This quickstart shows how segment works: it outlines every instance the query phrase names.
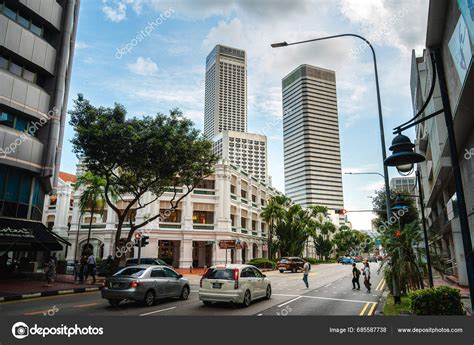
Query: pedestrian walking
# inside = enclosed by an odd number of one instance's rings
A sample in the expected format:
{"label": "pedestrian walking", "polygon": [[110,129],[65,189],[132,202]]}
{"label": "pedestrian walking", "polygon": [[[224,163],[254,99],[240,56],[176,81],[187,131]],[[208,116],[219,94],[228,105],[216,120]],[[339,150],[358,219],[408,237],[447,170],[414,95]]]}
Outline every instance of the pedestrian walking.
{"label": "pedestrian walking", "polygon": [[361,271],[357,268],[355,263],[353,263],[352,266],[353,267],[352,272],[352,280],[353,290],[355,290],[357,284],[357,290],[360,290],[360,284],[359,280],[361,273]]}
{"label": "pedestrian walking", "polygon": [[107,277],[112,275],[113,273],[113,267],[114,261],[112,255],[109,255],[105,261],[105,265],[106,275]]}
{"label": "pedestrian walking", "polygon": [[91,283],[95,284],[96,282],[96,276],[95,278],[96,272],[96,260],[94,255],[92,254],[90,254],[87,259],[87,271],[85,277],[85,282],[87,282],[87,279],[89,275],[91,275],[93,279],[93,282]]}
{"label": "pedestrian walking", "polygon": [[366,262],[365,261],[363,270],[364,280],[364,285],[367,289],[367,292],[370,293],[371,291],[370,274],[370,267],[368,262]]}
{"label": "pedestrian walking", "polygon": [[310,270],[310,266],[309,262],[306,261],[304,264],[303,269],[303,281],[307,289],[309,288],[308,277],[309,272]]}
{"label": "pedestrian walking", "polygon": [[44,265],[45,278],[46,282],[45,286],[49,287],[52,286],[53,281],[56,274],[56,266],[54,258],[50,256]]}

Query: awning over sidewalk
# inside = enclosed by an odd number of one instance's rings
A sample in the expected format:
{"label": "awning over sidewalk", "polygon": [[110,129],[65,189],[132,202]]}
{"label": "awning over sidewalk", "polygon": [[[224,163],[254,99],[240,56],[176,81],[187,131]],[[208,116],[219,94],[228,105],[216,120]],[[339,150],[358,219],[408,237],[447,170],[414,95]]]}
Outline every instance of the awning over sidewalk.
{"label": "awning over sidewalk", "polygon": [[45,225],[40,222],[23,220],[8,218],[0,218],[0,250],[5,251],[30,251],[34,250],[41,251],[55,251],[62,250],[64,245],[71,245],[70,243],[48,229]]}

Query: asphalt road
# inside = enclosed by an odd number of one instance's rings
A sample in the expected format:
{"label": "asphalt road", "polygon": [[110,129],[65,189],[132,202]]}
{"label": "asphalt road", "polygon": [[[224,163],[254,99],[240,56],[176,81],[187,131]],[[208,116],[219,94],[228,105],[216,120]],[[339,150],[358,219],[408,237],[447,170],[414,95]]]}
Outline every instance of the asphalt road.
{"label": "asphalt road", "polygon": [[271,300],[254,301],[248,309],[226,304],[216,304],[210,307],[204,306],[198,299],[199,282],[200,276],[190,276],[191,294],[187,302],[173,299],[159,301],[152,307],[143,307],[140,303],[130,302],[123,303],[117,308],[111,307],[106,300],[101,299],[100,292],[92,292],[58,296],[44,297],[32,299],[0,303],[0,313],[5,316],[23,316],[38,315],[47,317],[64,315],[85,316],[122,316],[126,315],[145,316],[188,315],[246,315],[269,316],[304,315],[360,315],[368,316],[373,315],[378,301],[382,293],[384,284],[382,277],[377,274],[378,264],[371,263],[372,292],[368,294],[363,286],[361,277],[361,291],[353,291],[351,281],[351,266],[336,264],[313,265],[309,278],[310,289],[306,289],[302,280],[302,273],[281,273],[277,271],[267,272],[267,277],[271,280],[273,293]]}

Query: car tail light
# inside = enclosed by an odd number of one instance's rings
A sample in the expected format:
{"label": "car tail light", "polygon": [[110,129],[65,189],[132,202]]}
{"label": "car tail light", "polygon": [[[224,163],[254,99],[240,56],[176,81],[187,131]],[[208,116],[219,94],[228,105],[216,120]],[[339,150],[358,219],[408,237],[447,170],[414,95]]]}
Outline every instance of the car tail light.
{"label": "car tail light", "polygon": [[235,268],[234,271],[234,289],[237,289],[238,288],[238,284],[239,272],[238,268]]}
{"label": "car tail light", "polygon": [[139,286],[139,282],[135,281],[133,281],[130,285],[130,287],[138,287]]}
{"label": "car tail light", "polygon": [[202,288],[203,278],[204,280],[204,275],[203,275],[200,280],[200,288]]}
{"label": "car tail light", "polygon": [[106,287],[107,285],[108,284],[104,281],[104,283],[103,281],[101,285],[103,286],[101,287]]}

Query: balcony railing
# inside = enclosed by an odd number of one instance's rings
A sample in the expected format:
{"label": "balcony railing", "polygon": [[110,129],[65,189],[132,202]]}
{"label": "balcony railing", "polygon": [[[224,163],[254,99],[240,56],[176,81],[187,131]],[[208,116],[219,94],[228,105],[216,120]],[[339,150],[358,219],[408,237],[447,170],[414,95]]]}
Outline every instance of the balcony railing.
{"label": "balcony railing", "polygon": [[170,229],[181,229],[181,223],[160,223],[159,226],[159,228]]}
{"label": "balcony railing", "polygon": [[200,230],[214,230],[214,225],[209,225],[197,224],[193,224],[193,229]]}
{"label": "balcony railing", "polygon": [[[101,223],[97,224],[92,224],[91,227],[93,229],[101,229],[106,228],[106,224],[104,223]],[[81,229],[89,229],[89,224],[82,224],[81,227]]]}
{"label": "balcony railing", "polygon": [[215,195],[215,191],[213,190],[196,189],[193,192],[193,194],[208,195]]}

